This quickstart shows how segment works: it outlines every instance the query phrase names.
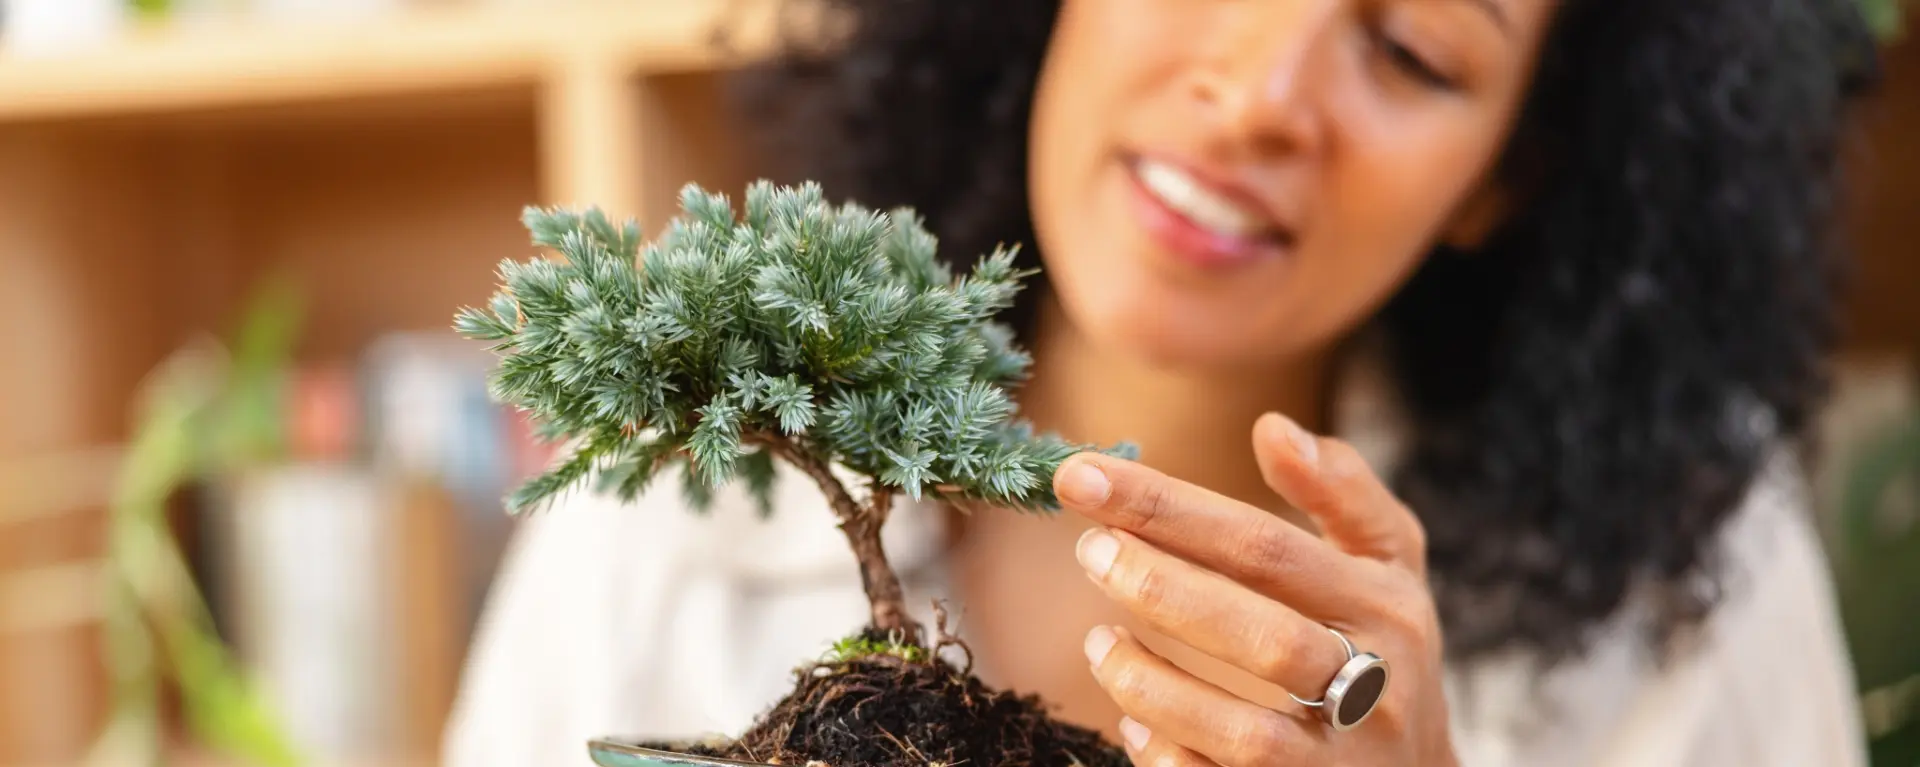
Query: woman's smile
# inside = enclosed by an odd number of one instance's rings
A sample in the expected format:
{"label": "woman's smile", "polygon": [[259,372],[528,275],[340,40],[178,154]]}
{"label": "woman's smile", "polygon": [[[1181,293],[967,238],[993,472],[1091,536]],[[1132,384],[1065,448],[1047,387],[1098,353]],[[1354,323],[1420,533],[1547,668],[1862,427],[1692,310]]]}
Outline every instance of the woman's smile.
{"label": "woman's smile", "polygon": [[1133,209],[1140,226],[1169,254],[1185,262],[1207,268],[1224,269],[1291,255],[1295,238],[1295,230],[1247,190],[1206,176],[1188,167],[1162,158],[1141,156],[1126,161]]}

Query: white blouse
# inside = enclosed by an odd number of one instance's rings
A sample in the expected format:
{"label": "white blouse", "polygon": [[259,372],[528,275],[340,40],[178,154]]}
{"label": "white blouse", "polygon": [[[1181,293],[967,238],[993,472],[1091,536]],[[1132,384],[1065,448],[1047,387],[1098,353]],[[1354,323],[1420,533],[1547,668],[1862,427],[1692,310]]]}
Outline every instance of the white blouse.
{"label": "white blouse", "polygon": [[[756,715],[792,688],[791,670],[864,622],[868,612],[853,558],[811,482],[785,470],[776,484],[776,515],[767,521],[738,489],[722,490],[708,516],[687,513],[675,477],[664,477],[634,505],[581,493],[524,522],[504,563],[471,653],[444,745],[443,763],[459,767],[588,765],[585,743],[596,736],[674,739],[741,733]],[[1724,600],[1678,657],[1657,665],[1636,630],[1638,610],[1629,607],[1607,625],[1590,654],[1540,675],[1521,653],[1447,670],[1456,746],[1462,764],[1477,767],[1565,765],[1583,767],[1858,767],[1866,764],[1861,724],[1828,571],[1808,516],[1809,502],[1797,463],[1783,456],[1771,464],[1723,532]],[[939,513],[902,509],[889,524],[885,542],[916,606],[946,594]],[[1341,432],[1379,464],[1391,461],[1391,430],[1362,410]]]}

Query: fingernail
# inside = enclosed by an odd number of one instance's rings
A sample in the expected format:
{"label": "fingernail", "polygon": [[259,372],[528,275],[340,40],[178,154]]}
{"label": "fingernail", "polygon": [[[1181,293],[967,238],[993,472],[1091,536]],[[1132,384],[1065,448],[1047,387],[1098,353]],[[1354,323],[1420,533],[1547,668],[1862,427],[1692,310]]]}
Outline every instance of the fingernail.
{"label": "fingernail", "polygon": [[1123,717],[1118,724],[1118,728],[1123,740],[1128,748],[1136,752],[1142,751],[1151,737],[1151,731],[1143,725],[1129,717]]}
{"label": "fingernail", "polygon": [[1083,534],[1076,547],[1076,555],[1082,565],[1096,579],[1105,577],[1113,565],[1120,542],[1111,534],[1100,528],[1094,528]]}
{"label": "fingernail", "polygon": [[1061,471],[1056,483],[1056,492],[1063,500],[1076,505],[1087,506],[1098,505],[1106,500],[1111,490],[1111,485],[1104,472],[1090,462],[1079,461],[1070,464]]}
{"label": "fingernail", "polygon": [[1085,640],[1084,651],[1092,666],[1099,666],[1118,640],[1118,636],[1111,628],[1104,626],[1098,626],[1091,630]]}
{"label": "fingernail", "polygon": [[1287,437],[1303,463],[1311,467],[1317,465],[1318,457],[1317,439],[1301,427],[1292,419],[1282,416],[1281,421],[1285,428]]}

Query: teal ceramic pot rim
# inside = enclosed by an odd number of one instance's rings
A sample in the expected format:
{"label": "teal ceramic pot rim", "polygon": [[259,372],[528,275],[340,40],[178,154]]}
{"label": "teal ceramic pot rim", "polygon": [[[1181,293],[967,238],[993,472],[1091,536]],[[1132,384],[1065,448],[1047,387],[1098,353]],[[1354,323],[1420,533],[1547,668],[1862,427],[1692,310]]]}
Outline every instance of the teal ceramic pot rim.
{"label": "teal ceramic pot rim", "polygon": [[698,756],[646,748],[633,743],[610,739],[597,739],[589,742],[589,752],[595,764],[605,767],[776,767],[760,763],[731,760],[714,757]]}

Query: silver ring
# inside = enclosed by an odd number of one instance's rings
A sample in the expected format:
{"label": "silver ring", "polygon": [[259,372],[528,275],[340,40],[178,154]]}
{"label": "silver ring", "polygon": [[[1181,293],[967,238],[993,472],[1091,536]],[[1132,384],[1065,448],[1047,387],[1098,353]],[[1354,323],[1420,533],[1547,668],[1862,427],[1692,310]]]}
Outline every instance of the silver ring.
{"label": "silver ring", "polygon": [[1324,627],[1340,641],[1347,654],[1347,660],[1335,675],[1319,700],[1309,701],[1289,693],[1293,700],[1304,706],[1318,710],[1323,720],[1336,731],[1349,731],[1360,725],[1373,711],[1384,696],[1390,676],[1389,664],[1383,659],[1370,653],[1358,652],[1349,639],[1339,631],[1330,627]]}

